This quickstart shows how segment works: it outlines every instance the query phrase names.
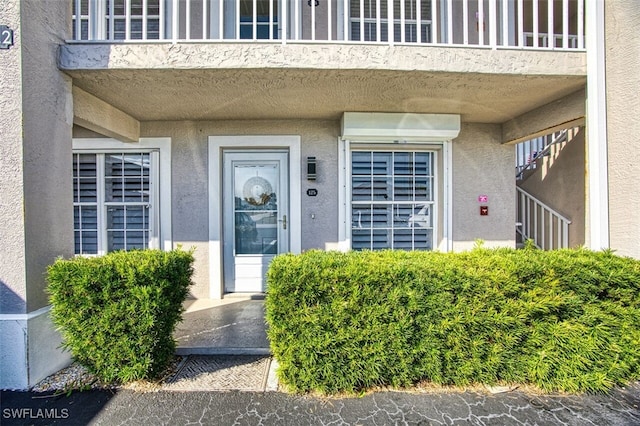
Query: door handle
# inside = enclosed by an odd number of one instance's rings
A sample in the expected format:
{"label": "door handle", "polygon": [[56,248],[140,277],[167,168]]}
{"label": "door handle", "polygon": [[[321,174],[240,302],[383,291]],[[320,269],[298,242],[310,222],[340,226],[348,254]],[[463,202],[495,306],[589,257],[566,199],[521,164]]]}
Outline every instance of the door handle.
{"label": "door handle", "polygon": [[283,215],[282,222],[283,229],[286,230],[287,228],[287,216],[285,215]]}

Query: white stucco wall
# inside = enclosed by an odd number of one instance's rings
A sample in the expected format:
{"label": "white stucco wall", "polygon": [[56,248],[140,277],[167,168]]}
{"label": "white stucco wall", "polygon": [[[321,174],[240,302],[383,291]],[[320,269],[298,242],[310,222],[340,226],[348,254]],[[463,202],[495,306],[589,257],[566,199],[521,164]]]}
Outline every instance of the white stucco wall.
{"label": "white stucco wall", "polygon": [[640,26],[640,11],[637,0],[616,0],[605,2],[606,54],[606,87],[609,191],[609,216],[610,246],[618,254],[640,258],[640,179],[637,174],[640,161],[640,98],[637,94],[640,86],[640,39],[637,34],[637,30]]}
{"label": "white stucco wall", "polygon": [[[276,121],[160,122],[142,123],[141,133],[146,137],[167,136],[172,138],[172,194],[173,240],[174,246],[180,244],[185,248],[196,247],[194,285],[191,289],[191,295],[198,298],[210,298],[209,279],[208,183],[207,142],[209,136],[232,135],[300,135],[302,164],[298,164],[302,178],[301,192],[302,202],[302,249],[325,248],[338,240],[337,188],[338,184],[337,154],[339,121],[293,120]],[[316,156],[318,163],[318,180],[312,183],[306,180],[305,160],[307,156]],[[311,197],[306,195],[307,188],[316,188],[319,196]]]}
{"label": "white stucco wall", "polygon": [[25,254],[23,204],[24,200],[23,187],[22,113],[22,45],[19,0],[8,0],[3,3],[0,13],[2,23],[14,29],[14,46],[7,50],[0,50],[3,70],[0,74],[0,87],[2,87],[0,123],[0,131],[3,141],[0,145],[0,221],[2,228],[2,244],[0,244],[0,314],[24,313],[26,309]]}
{"label": "white stucco wall", "polygon": [[60,256],[73,256],[73,215],[71,183],[72,179],[72,167],[71,144],[73,113],[71,90],[71,79],[57,69],[57,49],[67,36],[70,23],[71,5],[57,0],[22,0],[23,44],[23,81],[22,94],[23,98],[24,208],[26,228],[27,302],[28,312],[36,310],[48,304],[48,297],[44,291],[45,286],[44,275],[47,266]]}
{"label": "white stucco wall", "polygon": [[0,249],[0,328],[2,335],[0,388],[25,389],[68,362],[70,358],[58,349],[60,340],[51,323],[36,313],[48,305],[45,278],[46,267],[58,257],[73,255],[73,213],[71,187],[72,166],[71,161],[72,100],[70,78],[57,69],[57,48],[69,35],[71,10],[71,3],[52,0],[4,1],[0,13],[0,21],[14,29],[15,44],[11,49],[0,51],[3,67],[0,83],[2,87],[0,129],[3,139],[0,149],[0,221],[2,239]]}
{"label": "white stucco wall", "polygon": [[[464,123],[459,136],[453,142],[453,251],[472,249],[476,239],[483,239],[486,247],[502,246],[515,247],[515,184],[514,173],[515,155],[513,146],[501,144],[501,126],[485,124]],[[480,205],[486,205],[490,208],[488,216],[480,216]],[[488,195],[488,203],[479,203],[478,195]]]}

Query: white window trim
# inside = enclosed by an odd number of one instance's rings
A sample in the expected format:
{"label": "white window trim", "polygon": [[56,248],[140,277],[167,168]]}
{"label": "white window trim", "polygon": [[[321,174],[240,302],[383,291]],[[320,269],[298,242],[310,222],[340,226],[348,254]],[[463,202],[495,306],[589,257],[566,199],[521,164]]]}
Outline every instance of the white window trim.
{"label": "white window trim", "polygon": [[149,238],[158,238],[158,247],[163,250],[168,251],[173,248],[172,235],[171,200],[171,138],[142,138],[136,143],[125,143],[114,139],[104,138],[74,138],[72,141],[72,149],[74,153],[81,152],[86,152],[101,153],[109,151],[125,152],[130,151],[138,152],[142,151],[155,150],[159,151],[159,162],[157,172],[159,177],[158,182],[159,189],[158,194],[158,204],[159,224],[158,229],[159,235]]}
{"label": "white window trim", "polygon": [[[436,173],[434,193],[434,239],[437,238],[437,225],[439,205],[441,202],[443,208],[442,237],[441,241],[434,241],[434,250],[443,251],[452,251],[452,196],[452,158],[451,141],[429,142],[407,141],[400,146],[410,145],[413,151],[425,150],[430,151],[429,147],[441,147],[441,161],[436,161],[436,171],[441,167],[443,179],[442,185],[444,193],[440,193],[439,184]],[[352,250],[351,231],[351,207],[352,203],[351,196],[352,187],[351,182],[351,152],[360,144],[372,145],[385,143],[385,150],[393,150],[391,144],[395,144],[393,140],[355,141],[338,138],[339,148],[338,156],[339,170],[339,189],[338,193],[339,203],[339,249],[343,251]]]}
{"label": "white window trim", "polygon": [[208,149],[209,214],[209,263],[210,297],[214,299],[222,299],[224,292],[223,266],[222,225],[222,189],[223,149],[248,149],[252,148],[267,149],[289,149],[289,190],[290,194],[289,207],[290,221],[289,219],[290,233],[289,251],[293,253],[301,253],[301,247],[301,138],[297,135],[258,135],[256,136],[209,136]]}

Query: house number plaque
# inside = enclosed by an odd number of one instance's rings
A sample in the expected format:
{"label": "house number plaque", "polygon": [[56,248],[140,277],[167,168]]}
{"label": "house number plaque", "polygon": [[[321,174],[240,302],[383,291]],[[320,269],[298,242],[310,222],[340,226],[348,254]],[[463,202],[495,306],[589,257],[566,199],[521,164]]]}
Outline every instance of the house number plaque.
{"label": "house number plaque", "polygon": [[12,45],[13,47],[13,30],[8,27],[4,25],[0,25],[0,49],[9,49]]}

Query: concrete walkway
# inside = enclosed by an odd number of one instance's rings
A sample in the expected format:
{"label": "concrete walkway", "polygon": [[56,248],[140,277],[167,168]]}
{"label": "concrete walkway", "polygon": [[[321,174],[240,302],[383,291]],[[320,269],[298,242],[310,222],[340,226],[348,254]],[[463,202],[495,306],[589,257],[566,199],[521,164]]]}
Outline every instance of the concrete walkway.
{"label": "concrete walkway", "polygon": [[178,344],[176,354],[181,355],[211,355],[215,354],[232,355],[269,355],[269,344],[266,334],[266,326],[264,316],[264,295],[238,294],[225,296],[222,300],[205,299],[189,300],[185,303],[186,311],[183,315],[183,321],[179,323],[174,334]]}
{"label": "concrete walkway", "polygon": [[396,392],[378,392],[361,397],[339,398],[324,398],[290,395],[278,392],[178,392],[164,391],[143,393],[125,390],[114,392],[101,391],[75,392],[69,396],[45,397],[41,395],[19,392],[3,392],[0,396],[2,425],[173,425],[326,425],[556,425],[601,425],[640,425],[640,382],[623,389],[617,389],[609,395],[564,396],[532,395],[517,391],[495,395],[469,392],[427,394]]}

